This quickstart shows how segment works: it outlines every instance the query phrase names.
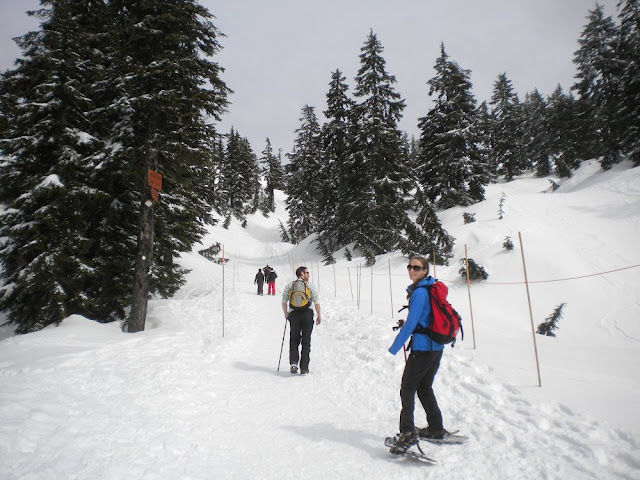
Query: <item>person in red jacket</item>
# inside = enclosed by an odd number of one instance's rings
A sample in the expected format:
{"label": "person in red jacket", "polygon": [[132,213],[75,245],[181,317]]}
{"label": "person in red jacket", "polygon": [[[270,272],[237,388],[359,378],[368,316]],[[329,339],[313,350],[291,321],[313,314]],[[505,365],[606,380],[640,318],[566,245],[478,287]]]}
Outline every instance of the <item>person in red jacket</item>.
{"label": "person in red jacket", "polygon": [[269,272],[266,280],[268,284],[268,294],[272,295],[276,295],[275,288],[275,283],[277,276],[276,272],[272,269]]}

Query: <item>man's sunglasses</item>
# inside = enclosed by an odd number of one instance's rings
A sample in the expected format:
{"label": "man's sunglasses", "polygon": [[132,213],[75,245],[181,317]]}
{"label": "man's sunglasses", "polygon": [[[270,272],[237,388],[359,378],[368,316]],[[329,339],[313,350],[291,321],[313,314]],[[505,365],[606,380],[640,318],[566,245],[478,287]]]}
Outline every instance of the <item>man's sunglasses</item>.
{"label": "man's sunglasses", "polygon": [[424,267],[417,265],[407,265],[407,270],[409,271],[413,269],[416,272],[423,270],[424,270]]}

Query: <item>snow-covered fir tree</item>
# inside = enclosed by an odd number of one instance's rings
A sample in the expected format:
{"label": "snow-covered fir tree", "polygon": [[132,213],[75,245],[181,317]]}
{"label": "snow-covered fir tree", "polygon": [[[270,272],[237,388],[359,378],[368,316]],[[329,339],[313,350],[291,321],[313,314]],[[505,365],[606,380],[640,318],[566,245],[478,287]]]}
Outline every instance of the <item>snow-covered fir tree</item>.
{"label": "snow-covered fir tree", "polygon": [[353,152],[348,164],[352,169],[348,177],[343,179],[352,190],[349,203],[341,214],[357,221],[352,232],[356,248],[361,250],[370,263],[375,262],[375,256],[397,248],[410,221],[406,213],[410,205],[408,193],[413,185],[402,146],[402,134],[397,126],[406,103],[394,89],[395,77],[386,72],[386,60],[382,57],[383,47],[372,30],[360,51],[360,67],[355,78],[356,85],[354,91],[356,103],[352,112],[356,127],[353,139]]}
{"label": "snow-covered fir tree", "polygon": [[[189,251],[205,232],[205,224],[212,222],[211,205],[201,191],[211,179],[208,174],[214,161],[211,151],[216,132],[208,118],[220,118],[226,107],[229,90],[220,77],[221,67],[212,60],[220,48],[219,32],[211,22],[212,14],[195,0],[171,1],[110,0],[110,6],[116,19],[117,51],[127,53],[114,59],[112,80],[117,92],[115,106],[122,119],[113,127],[113,138],[122,148],[110,153],[125,169],[124,173],[128,179],[125,192],[138,199],[136,208],[139,212],[131,311],[127,324],[128,331],[143,330],[148,291],[169,295],[182,285],[184,272],[172,259],[181,252]],[[146,178],[148,168],[163,174],[163,192],[157,205],[151,204]],[[201,188],[192,188],[199,182]]]}
{"label": "snow-covered fir tree", "polygon": [[497,178],[497,171],[496,167],[491,160],[490,151],[493,125],[489,108],[486,101],[484,101],[477,107],[476,118],[476,127],[478,143],[477,146],[478,151],[482,158],[481,163],[484,165],[489,176],[489,182],[494,182]]}
{"label": "snow-covered fir tree", "polygon": [[318,183],[314,180],[321,168],[321,150],[320,135],[321,131],[314,107],[306,105],[301,110],[300,125],[296,132],[293,151],[287,155],[290,162],[285,168],[286,175],[285,179],[287,198],[286,204],[289,215],[287,224],[289,237],[293,243],[298,243],[312,233],[317,231],[318,213]]}
{"label": "snow-covered fir tree", "polygon": [[572,176],[572,171],[578,168],[581,161],[579,157],[580,145],[582,134],[580,130],[582,123],[578,114],[578,106],[574,97],[563,92],[562,88],[559,84],[556,89],[547,99],[547,121],[549,130],[548,145],[551,158],[557,174],[561,177],[567,178]]}
{"label": "snow-covered fir tree", "polygon": [[491,115],[493,124],[491,150],[492,163],[497,166],[497,174],[509,181],[524,172],[527,168],[527,162],[523,155],[520,140],[521,127],[520,122],[520,102],[513,88],[512,83],[507,77],[506,73],[501,73],[495,83],[490,105],[492,105]]}
{"label": "snow-covered fir tree", "polygon": [[333,252],[349,242],[349,238],[345,233],[351,230],[340,223],[340,213],[341,205],[348,201],[352,191],[344,182],[348,175],[346,171],[351,153],[350,140],[353,133],[352,122],[352,110],[355,103],[347,96],[348,86],[345,78],[340,70],[335,70],[332,74],[329,90],[326,96],[327,108],[323,113],[327,121],[321,128],[321,143],[322,153],[320,171],[317,176],[319,192],[318,199],[318,248],[323,255],[325,264],[334,263]]}
{"label": "snow-covered fir tree", "polygon": [[[194,1],[138,1],[80,2],[59,0],[42,2],[52,13],[44,13],[42,30],[22,37],[23,56],[16,70],[2,77],[2,89],[11,93],[14,104],[37,108],[32,113],[17,107],[12,138],[37,138],[30,149],[3,146],[3,180],[23,176],[25,180],[2,192],[4,202],[16,207],[16,224],[27,226],[26,217],[33,228],[12,229],[6,244],[3,277],[14,297],[4,296],[2,307],[19,331],[35,330],[75,312],[100,321],[123,319],[126,306],[138,312],[135,322],[129,322],[129,331],[143,330],[148,293],[170,295],[181,285],[183,272],[172,260],[177,253],[189,250],[204,232],[204,224],[211,221],[212,196],[207,195],[214,157],[211,152],[217,134],[205,117],[219,118],[226,105],[227,88],[220,78],[220,67],[210,59],[219,51],[218,32],[210,22],[211,14]],[[151,202],[146,175],[149,167],[165,176],[159,205]],[[29,295],[19,294],[21,288],[30,291]],[[21,278],[29,281],[23,285],[15,281]]]}
{"label": "snow-covered fir tree", "polygon": [[559,329],[558,324],[559,320],[563,317],[564,313],[563,311],[566,306],[566,302],[557,306],[552,313],[545,320],[545,321],[538,325],[536,332],[538,334],[547,336],[556,337],[554,330]]}
{"label": "snow-covered fir tree", "polygon": [[433,101],[434,105],[425,117],[419,118],[419,127],[421,131],[419,165],[415,172],[417,178],[430,202],[436,202],[437,206],[444,209],[459,205],[467,207],[484,199],[484,185],[489,183],[490,176],[484,158],[479,149],[480,140],[477,128],[478,119],[476,102],[471,90],[470,71],[462,68],[449,58],[442,43],[441,52],[435,64],[436,75],[428,81],[430,87],[429,95],[434,97]]}
{"label": "snow-covered fir tree", "polygon": [[618,2],[619,14],[619,31],[618,56],[622,63],[621,91],[624,100],[618,113],[623,126],[622,139],[622,145],[625,153],[629,154],[635,166],[640,166],[640,60],[640,12],[640,0],[622,0]]}
{"label": "snow-covered fir tree", "polygon": [[232,128],[227,138],[224,162],[222,166],[219,181],[221,185],[220,189],[224,199],[224,210],[226,216],[233,216],[244,223],[247,214],[255,212],[258,207],[260,184],[260,173],[257,156],[253,152],[248,140],[237,131]]}
{"label": "snow-covered fir tree", "polygon": [[602,156],[601,163],[603,168],[607,169],[621,160],[622,141],[624,126],[620,112],[625,101],[621,94],[622,64],[618,57],[618,30],[611,16],[605,18],[602,6],[596,5],[595,9],[589,12],[588,21],[578,41],[580,48],[575,52],[573,61],[577,68],[576,82],[572,88],[578,95],[586,129],[593,140],[591,155]]}
{"label": "snow-covered fir tree", "polygon": [[276,189],[280,190],[284,189],[284,170],[282,166],[280,156],[274,154],[269,138],[267,138],[265,148],[262,152],[262,156],[260,160],[263,166],[263,177],[265,181],[265,196],[264,207],[265,213],[272,212],[275,210],[275,201],[274,192]]}
{"label": "snow-covered fir tree", "polygon": [[427,202],[421,209],[418,215],[415,223],[411,224],[407,226],[408,234],[406,240],[401,243],[400,249],[406,256],[417,255],[435,258],[436,265],[448,265],[450,260],[453,256],[452,252],[455,241],[454,237],[448,234],[442,225],[432,204]]}
{"label": "snow-covered fir tree", "polygon": [[522,129],[523,137],[521,139],[524,157],[530,162],[537,176],[545,176],[550,174],[552,166],[550,158],[549,135],[550,135],[546,107],[546,102],[542,94],[536,88],[534,91],[526,94],[521,111],[522,117]]}
{"label": "snow-covered fir tree", "polygon": [[87,291],[91,283],[99,280],[98,264],[93,258],[96,240],[91,236],[99,218],[95,209],[102,195],[94,190],[92,177],[99,162],[97,154],[103,144],[89,113],[97,107],[91,98],[91,86],[98,78],[107,52],[102,38],[104,23],[97,20],[104,17],[105,5],[101,2],[84,3],[70,1],[42,2],[44,8],[32,13],[42,21],[41,29],[22,36],[17,41],[23,52],[14,69],[6,72],[0,79],[0,93],[7,108],[4,112],[6,122],[0,167],[0,199],[6,206],[0,229],[1,244],[0,257],[2,285],[0,289],[0,308],[19,333],[31,332],[60,321],[70,313],[90,313],[91,307]]}

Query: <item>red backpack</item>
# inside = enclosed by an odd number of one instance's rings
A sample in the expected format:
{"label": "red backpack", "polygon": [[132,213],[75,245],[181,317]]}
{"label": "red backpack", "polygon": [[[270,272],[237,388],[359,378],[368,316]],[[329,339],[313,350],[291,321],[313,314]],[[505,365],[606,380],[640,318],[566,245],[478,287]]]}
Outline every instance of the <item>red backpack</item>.
{"label": "red backpack", "polygon": [[434,284],[426,287],[428,291],[432,309],[433,320],[430,326],[426,328],[419,328],[413,333],[422,333],[439,343],[444,344],[450,343],[454,346],[458,332],[460,331],[462,340],[464,339],[462,324],[462,318],[447,300],[448,288],[443,282],[436,280]]}

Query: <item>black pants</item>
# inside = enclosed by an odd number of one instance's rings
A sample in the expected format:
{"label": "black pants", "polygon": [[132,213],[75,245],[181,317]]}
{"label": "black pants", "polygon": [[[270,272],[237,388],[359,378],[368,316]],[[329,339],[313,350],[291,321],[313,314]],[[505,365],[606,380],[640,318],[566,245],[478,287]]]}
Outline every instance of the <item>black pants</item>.
{"label": "black pants", "polygon": [[257,285],[257,294],[259,295],[263,295],[263,287],[264,283],[262,282],[258,282]]}
{"label": "black pants", "polygon": [[426,413],[428,425],[433,430],[443,429],[442,417],[432,386],[434,379],[439,367],[443,352],[439,351],[412,351],[405,366],[401,386],[400,394],[402,405],[400,417],[400,432],[412,431],[415,427],[414,420],[415,397],[416,393]]}
{"label": "black pants", "polygon": [[[290,364],[298,364],[300,361],[300,370],[309,370],[311,336],[314,324],[313,318],[314,314],[310,307],[303,310],[293,310],[289,313],[290,331],[290,349],[289,354]],[[299,350],[300,343],[303,347],[300,355]]]}

